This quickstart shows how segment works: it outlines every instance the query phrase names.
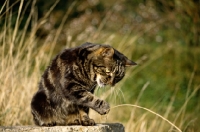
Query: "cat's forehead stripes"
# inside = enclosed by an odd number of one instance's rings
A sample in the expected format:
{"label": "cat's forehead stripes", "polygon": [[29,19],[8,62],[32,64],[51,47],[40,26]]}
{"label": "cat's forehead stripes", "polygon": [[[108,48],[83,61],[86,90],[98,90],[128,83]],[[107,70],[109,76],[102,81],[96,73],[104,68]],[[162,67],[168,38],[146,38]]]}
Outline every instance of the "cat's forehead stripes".
{"label": "cat's forehead stripes", "polygon": [[112,47],[108,45],[96,44],[92,44],[94,45],[89,45],[85,47],[88,51],[100,51],[98,52],[102,51],[107,48],[112,48]]}
{"label": "cat's forehead stripes", "polygon": [[[108,48],[108,47],[101,47],[94,52],[95,55],[103,55],[104,57],[106,55],[112,56],[114,52],[114,50],[112,48]],[[104,54],[106,54],[104,55]],[[110,55],[109,54],[110,54]]]}

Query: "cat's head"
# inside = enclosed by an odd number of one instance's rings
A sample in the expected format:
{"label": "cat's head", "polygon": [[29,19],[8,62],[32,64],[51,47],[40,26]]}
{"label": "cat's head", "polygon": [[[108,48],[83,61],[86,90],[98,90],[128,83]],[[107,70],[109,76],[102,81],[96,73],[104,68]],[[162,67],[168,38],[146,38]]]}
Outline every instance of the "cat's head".
{"label": "cat's head", "polygon": [[98,44],[91,44],[89,43],[84,45],[87,46],[87,51],[91,53],[88,54],[88,59],[89,59],[91,63],[91,67],[90,67],[93,72],[94,79],[95,79],[97,83],[100,87],[105,87],[103,86],[109,85],[113,86],[123,78],[125,74],[125,67],[129,66],[136,65],[136,63],[130,60],[125,56],[121,53],[115,49],[108,45]]}

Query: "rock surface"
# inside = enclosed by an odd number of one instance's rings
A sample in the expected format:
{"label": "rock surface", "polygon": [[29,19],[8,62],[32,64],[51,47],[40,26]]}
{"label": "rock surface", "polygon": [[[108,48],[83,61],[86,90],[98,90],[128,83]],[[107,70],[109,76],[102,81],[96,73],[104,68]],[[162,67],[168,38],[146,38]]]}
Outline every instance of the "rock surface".
{"label": "rock surface", "polygon": [[98,124],[95,126],[60,126],[48,127],[30,126],[0,126],[0,131],[3,132],[125,132],[124,127],[122,124],[116,123],[106,123],[104,124]]}

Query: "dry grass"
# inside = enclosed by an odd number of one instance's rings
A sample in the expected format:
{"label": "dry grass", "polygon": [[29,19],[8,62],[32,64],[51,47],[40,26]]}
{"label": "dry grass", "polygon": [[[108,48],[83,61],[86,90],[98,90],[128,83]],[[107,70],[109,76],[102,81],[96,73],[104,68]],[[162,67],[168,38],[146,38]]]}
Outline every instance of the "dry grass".
{"label": "dry grass", "polygon": [[[1,86],[0,91],[0,125],[33,125],[32,116],[30,110],[30,102],[33,95],[36,91],[41,74],[50,61],[54,52],[59,36],[69,13],[73,7],[73,4],[71,7],[58,28],[53,36],[49,35],[45,40],[41,40],[34,36],[37,30],[47,18],[51,10],[47,14],[43,19],[37,21],[37,16],[34,12],[34,8],[32,9],[23,29],[24,30],[19,30],[19,26],[22,20],[24,12],[21,7],[23,4],[23,0],[22,0],[18,11],[14,28],[10,27],[13,20],[12,15],[13,15],[9,7],[5,15],[5,22],[1,28],[0,33],[0,82]],[[150,54],[145,54],[141,55],[138,53],[138,60],[135,61],[140,64],[133,68],[128,68],[125,78],[114,88],[97,90],[96,94],[102,98],[107,99],[111,101],[111,110],[109,114],[105,116],[100,116],[96,113],[92,111],[90,114],[97,122],[120,122],[124,124],[127,132],[136,131],[134,132],[173,131],[182,131],[195,132],[197,128],[189,128],[190,124],[197,121],[198,116],[193,115],[187,112],[188,105],[190,101],[199,91],[200,85],[196,83],[195,74],[198,64],[194,64],[196,66],[191,74],[185,95],[185,101],[177,111],[173,111],[173,106],[178,95],[179,87],[178,85],[173,87],[174,91],[169,101],[166,105],[162,105],[159,100],[153,104],[151,108],[142,107],[140,101],[144,93],[151,83],[148,81],[144,83],[136,99],[128,101],[132,103],[126,104],[126,97],[133,93],[131,87],[126,83],[128,79],[146,69],[164,56],[170,55],[176,48],[177,53],[181,53],[182,48],[177,49],[177,45],[167,44],[156,49]],[[78,38],[73,40],[71,35],[66,36],[67,42],[65,46],[59,46],[62,47],[73,47],[79,42],[91,41],[94,42],[108,43],[113,44],[114,47],[124,53],[130,58],[132,57],[132,52],[136,52],[136,48],[139,52],[143,49],[151,50],[149,47],[136,46],[136,41],[142,34],[142,33],[133,36],[130,34],[122,36],[112,33],[107,33],[102,29],[110,16],[109,12],[102,21],[96,31],[87,32],[86,30],[80,33]],[[129,87],[129,94],[123,93],[122,87]],[[26,30],[31,22],[31,31]],[[0,13],[4,7],[6,9],[6,4],[0,9]],[[159,111],[161,107],[164,107],[162,111]],[[89,36],[90,41],[86,36]],[[34,1],[32,6],[34,7]]]}

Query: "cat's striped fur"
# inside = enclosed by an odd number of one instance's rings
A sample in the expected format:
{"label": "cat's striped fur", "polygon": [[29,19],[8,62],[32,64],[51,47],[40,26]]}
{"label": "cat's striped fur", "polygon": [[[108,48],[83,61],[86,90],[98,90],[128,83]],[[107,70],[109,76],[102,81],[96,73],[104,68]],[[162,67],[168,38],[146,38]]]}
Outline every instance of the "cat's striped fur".
{"label": "cat's striped fur", "polygon": [[36,125],[43,126],[66,125],[95,125],[94,120],[89,118],[88,113],[90,107],[102,115],[108,113],[110,109],[109,104],[93,95],[96,86],[98,85],[102,87],[106,85],[114,85],[118,82],[124,77],[125,73],[125,67],[131,65],[135,65],[135,63],[129,60],[122,54],[110,46],[108,45],[98,44],[86,43],[78,47],[69,49],[66,49],[55,57],[44,73],[39,84],[39,89],[32,99],[31,105],[31,109],[34,121]]}

